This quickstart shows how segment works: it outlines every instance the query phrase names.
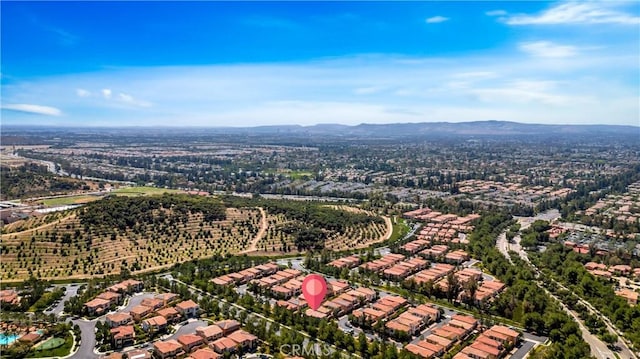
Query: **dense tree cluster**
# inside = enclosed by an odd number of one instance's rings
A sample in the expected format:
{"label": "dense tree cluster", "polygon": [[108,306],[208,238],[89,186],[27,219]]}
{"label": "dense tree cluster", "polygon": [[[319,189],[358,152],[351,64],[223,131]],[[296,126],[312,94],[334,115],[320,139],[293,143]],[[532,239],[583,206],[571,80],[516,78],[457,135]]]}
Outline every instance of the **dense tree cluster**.
{"label": "dense tree cluster", "polygon": [[630,306],[625,299],[616,296],[611,283],[604,279],[596,278],[585,269],[582,262],[583,258],[572,250],[564,248],[561,244],[554,244],[549,246],[544,253],[532,256],[539,268],[549,270],[552,274],[556,278],[574,293],[585,299],[612,321],[618,328],[625,332],[626,337],[632,341],[636,347],[640,347],[640,306]]}
{"label": "dense tree cluster", "polygon": [[167,220],[172,223],[187,223],[190,213],[202,213],[204,221],[209,223],[226,219],[225,207],[219,200],[207,197],[172,194],[165,194],[160,196],[131,197],[113,196],[100,201],[90,203],[79,212],[80,223],[87,228],[111,230],[115,228],[122,230],[132,229],[139,223],[155,223],[162,224]]}
{"label": "dense tree cluster", "polygon": [[42,196],[68,192],[74,190],[89,189],[87,185],[82,181],[56,176],[48,172],[47,167],[31,163],[16,167],[0,166],[0,200]]}
{"label": "dense tree cluster", "polygon": [[485,214],[469,237],[471,251],[476,258],[481,259],[484,267],[508,285],[508,289],[499,296],[489,309],[491,313],[511,319],[522,324],[526,329],[531,330],[543,335],[547,335],[553,340],[553,344],[544,349],[544,353],[538,353],[536,358],[586,358],[590,356],[589,348],[582,338],[579,327],[543,289],[536,284],[534,272],[528,265],[517,258],[513,258],[514,266],[495,248],[495,239],[499,233],[513,224],[510,216],[503,213],[495,214]]}

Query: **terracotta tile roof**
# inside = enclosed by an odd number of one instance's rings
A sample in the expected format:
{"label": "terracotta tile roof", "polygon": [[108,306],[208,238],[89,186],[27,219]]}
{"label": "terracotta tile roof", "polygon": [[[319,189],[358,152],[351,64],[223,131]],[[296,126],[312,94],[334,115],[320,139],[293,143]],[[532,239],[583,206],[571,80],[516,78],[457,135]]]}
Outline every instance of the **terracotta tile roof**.
{"label": "terracotta tile roof", "polygon": [[193,334],[185,334],[178,337],[177,341],[184,346],[190,346],[202,344],[203,338],[197,335]]}
{"label": "terracotta tile roof", "polygon": [[223,357],[216,353],[211,349],[209,348],[202,348],[204,349],[199,349],[196,351],[190,354],[190,358],[195,359],[218,359]]}
{"label": "terracotta tile roof", "polygon": [[155,349],[159,352],[164,354],[171,353],[177,351],[181,351],[182,349],[182,345],[178,342],[175,340],[166,340],[168,341],[163,341],[155,342],[153,345]]}
{"label": "terracotta tile roof", "polygon": [[184,310],[186,310],[199,307],[197,303],[196,303],[192,300],[188,300],[186,301],[181,302],[177,304],[176,303],[176,308]]}

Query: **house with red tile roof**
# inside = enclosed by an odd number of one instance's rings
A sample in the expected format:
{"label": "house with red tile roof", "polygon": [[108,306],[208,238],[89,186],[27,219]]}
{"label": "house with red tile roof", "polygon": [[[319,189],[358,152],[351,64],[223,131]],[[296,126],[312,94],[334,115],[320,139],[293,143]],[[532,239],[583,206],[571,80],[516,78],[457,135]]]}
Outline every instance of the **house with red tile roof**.
{"label": "house with red tile roof", "polygon": [[461,353],[465,354],[469,357],[475,359],[495,359],[491,354],[479,349],[475,348],[471,346],[467,346],[461,350]]}
{"label": "house with red tile roof", "polygon": [[233,340],[226,337],[222,337],[209,344],[209,347],[219,354],[230,353],[237,351],[238,344]]}
{"label": "house with red tile roof", "polygon": [[192,300],[189,300],[178,303],[175,307],[176,309],[183,317],[188,318],[192,318],[197,316],[199,309],[199,305]]}
{"label": "house with red tile roof", "polygon": [[500,357],[501,351],[498,349],[489,345],[482,343],[483,342],[474,341],[469,347],[478,351],[480,351],[489,354],[489,357],[485,356],[485,358],[492,359],[496,359]]}
{"label": "house with red tile roof", "polygon": [[352,255],[347,257],[337,259],[327,264],[328,266],[332,266],[336,268],[351,268],[355,267],[361,263],[361,258],[356,255]]}
{"label": "house with red tile roof", "polygon": [[120,326],[129,324],[133,319],[131,315],[127,312],[120,312],[118,313],[110,314],[106,316],[106,323],[112,328],[114,328]]}
{"label": "house with red tile roof", "polygon": [[107,310],[108,310],[111,304],[110,301],[98,298],[89,301],[84,304],[84,306],[89,314],[92,315],[97,314],[101,314]]}
{"label": "house with red tile roof", "polygon": [[444,354],[445,352],[445,348],[440,345],[428,342],[424,340],[420,340],[417,344],[419,347],[432,351],[436,356],[440,356]]}
{"label": "house with red tile roof", "polygon": [[139,305],[132,308],[131,307],[130,313],[133,318],[136,322],[141,320],[145,317],[153,312],[152,308],[145,306]]}
{"label": "house with red tile roof", "polygon": [[376,293],[373,289],[363,287],[359,287],[355,289],[346,293],[350,295],[364,298],[364,300],[368,302],[372,301],[376,298],[377,294]]}
{"label": "house with red tile roof", "polygon": [[142,281],[138,281],[133,279],[130,279],[123,281],[112,286],[107,289],[112,292],[121,293],[133,293],[141,291],[143,288],[144,283]]}
{"label": "house with red tile roof", "polygon": [[119,293],[108,291],[106,291],[96,296],[96,298],[106,300],[110,302],[110,305],[115,305],[119,303],[122,297]]}
{"label": "house with red tile roof", "polygon": [[178,337],[177,340],[183,347],[183,349],[186,353],[190,353],[190,352],[204,344],[203,338],[201,336],[193,334],[185,334]]}
{"label": "house with red tile roof", "polygon": [[168,323],[173,323],[179,320],[180,318],[180,314],[176,309],[172,307],[167,307],[169,308],[164,308],[157,311],[156,314],[162,316],[166,319]]}
{"label": "house with red tile roof", "polygon": [[243,330],[237,330],[227,336],[230,339],[237,343],[239,347],[245,350],[252,349],[257,346],[258,338],[254,335],[247,332]]}
{"label": "house with red tile roof", "polygon": [[454,340],[439,336],[435,334],[430,334],[424,338],[425,341],[434,344],[439,345],[443,347],[445,351],[449,350],[453,345],[454,344]]}
{"label": "house with red tile roof", "polygon": [[169,340],[165,341],[158,341],[153,344],[154,353],[157,358],[164,359],[176,358],[181,356],[185,354],[182,345],[178,341],[174,340]]}
{"label": "house with red tile roof", "polygon": [[15,290],[11,289],[0,290],[0,303],[8,304],[12,305],[16,305],[20,304],[20,299],[17,292]]}
{"label": "house with red tile roof", "polygon": [[427,359],[433,358],[437,355],[434,351],[424,348],[414,344],[409,344],[405,346],[406,350],[416,355]]}
{"label": "house with red tile roof", "polygon": [[142,321],[142,329],[147,332],[158,332],[163,330],[166,329],[167,325],[168,324],[166,319],[162,316],[158,315],[158,316],[153,317]]}
{"label": "house with red tile roof", "polygon": [[222,329],[224,337],[231,333],[239,329],[240,329],[241,325],[238,321],[234,320],[228,320],[222,320],[215,323],[215,325],[216,325]]}
{"label": "house with red tile roof", "polygon": [[506,336],[507,336],[509,344],[513,345],[517,344],[518,341],[521,335],[520,333],[516,331],[505,326],[499,325],[494,325],[488,330],[502,334]]}
{"label": "house with red tile roof", "polygon": [[222,337],[224,334],[223,330],[217,325],[211,325],[204,327],[196,327],[196,334],[203,338],[207,343],[212,342]]}
{"label": "house with red tile roof", "polygon": [[164,301],[160,299],[156,298],[146,298],[141,301],[140,305],[146,306],[152,308],[152,310],[157,310],[163,307],[164,305]]}
{"label": "house with red tile roof", "polygon": [[222,356],[211,349],[209,348],[201,348],[203,349],[199,349],[192,353],[185,359],[218,359],[222,358]]}
{"label": "house with red tile roof", "polygon": [[589,262],[584,265],[585,269],[589,271],[598,270],[607,270],[607,266],[605,264],[592,262]]}
{"label": "house with red tile roof", "polygon": [[621,297],[628,301],[627,302],[630,306],[634,306],[638,304],[638,300],[639,296],[638,292],[636,292],[632,290],[624,288],[615,292],[616,295]]}
{"label": "house with red tile roof", "polygon": [[627,276],[628,275],[632,272],[632,267],[628,265],[625,265],[622,264],[618,265],[610,266],[609,271],[617,275]]}
{"label": "house with red tile roof", "polygon": [[110,332],[112,336],[113,343],[116,348],[119,348],[133,344],[135,339],[135,331],[133,325],[126,325],[124,326],[120,326],[116,328],[111,329]]}
{"label": "house with red tile roof", "polygon": [[173,293],[162,293],[157,295],[156,295],[155,299],[156,298],[163,301],[163,306],[165,306],[178,299],[179,297],[177,294]]}
{"label": "house with red tile roof", "polygon": [[386,323],[386,328],[392,331],[401,331],[409,335],[413,335],[421,329],[426,323],[423,318],[413,315],[409,312],[405,312],[396,318]]}
{"label": "house with red tile roof", "polygon": [[328,281],[327,282],[327,295],[331,296],[335,295],[339,295],[346,292],[350,287],[349,283],[345,281],[341,280],[330,280]]}
{"label": "house with red tile roof", "polygon": [[41,340],[42,336],[40,333],[33,331],[29,333],[22,336],[18,339],[19,342],[26,343],[33,345]]}

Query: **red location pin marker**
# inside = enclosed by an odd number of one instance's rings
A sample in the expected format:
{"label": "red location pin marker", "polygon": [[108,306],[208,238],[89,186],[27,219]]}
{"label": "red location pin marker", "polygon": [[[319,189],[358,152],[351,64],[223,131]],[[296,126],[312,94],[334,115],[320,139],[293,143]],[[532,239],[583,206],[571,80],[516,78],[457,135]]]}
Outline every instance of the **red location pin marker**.
{"label": "red location pin marker", "polygon": [[327,290],[327,285],[325,279],[321,275],[315,274],[310,274],[303,280],[302,287],[302,291],[305,299],[309,305],[312,310],[317,310],[320,306],[325,297]]}

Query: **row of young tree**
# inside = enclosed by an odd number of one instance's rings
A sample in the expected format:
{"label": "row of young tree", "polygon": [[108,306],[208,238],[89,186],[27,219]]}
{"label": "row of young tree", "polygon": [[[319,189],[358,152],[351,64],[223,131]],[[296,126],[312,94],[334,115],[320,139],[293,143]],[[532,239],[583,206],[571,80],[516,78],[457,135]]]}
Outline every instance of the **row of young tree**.
{"label": "row of young tree", "polygon": [[266,212],[272,215],[283,215],[288,221],[277,229],[292,236],[299,251],[310,249],[317,250],[324,248],[324,242],[334,234],[345,234],[348,228],[363,224],[381,224],[385,221],[380,217],[362,213],[357,213],[334,208],[319,202],[300,201],[265,199],[260,197],[247,198],[228,196],[223,199],[227,207],[247,207],[251,208],[260,207],[264,208]]}

